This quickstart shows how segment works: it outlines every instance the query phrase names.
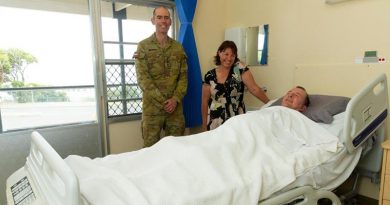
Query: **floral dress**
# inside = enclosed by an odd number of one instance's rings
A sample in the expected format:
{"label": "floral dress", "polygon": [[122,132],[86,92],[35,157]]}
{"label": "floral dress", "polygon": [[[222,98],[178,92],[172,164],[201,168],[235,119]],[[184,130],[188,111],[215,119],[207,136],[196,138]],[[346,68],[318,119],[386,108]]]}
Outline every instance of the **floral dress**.
{"label": "floral dress", "polygon": [[210,85],[210,91],[211,95],[208,104],[208,111],[207,130],[211,130],[216,128],[222,124],[231,117],[237,115],[242,114],[246,112],[244,103],[243,99],[244,95],[244,84],[241,78],[241,74],[249,69],[247,67],[243,68],[239,68],[238,66],[234,66],[230,71],[226,80],[223,84],[218,82],[215,68],[211,70],[206,73],[204,79],[204,83]]}

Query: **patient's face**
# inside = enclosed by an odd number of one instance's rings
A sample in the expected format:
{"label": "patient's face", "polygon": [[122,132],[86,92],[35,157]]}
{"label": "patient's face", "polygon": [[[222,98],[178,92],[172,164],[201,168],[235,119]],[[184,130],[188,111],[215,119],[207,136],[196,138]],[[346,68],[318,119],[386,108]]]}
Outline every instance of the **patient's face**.
{"label": "patient's face", "polygon": [[303,89],[299,88],[293,88],[287,92],[283,98],[282,102],[282,106],[288,107],[296,110],[302,112],[306,110],[305,101],[307,94]]}

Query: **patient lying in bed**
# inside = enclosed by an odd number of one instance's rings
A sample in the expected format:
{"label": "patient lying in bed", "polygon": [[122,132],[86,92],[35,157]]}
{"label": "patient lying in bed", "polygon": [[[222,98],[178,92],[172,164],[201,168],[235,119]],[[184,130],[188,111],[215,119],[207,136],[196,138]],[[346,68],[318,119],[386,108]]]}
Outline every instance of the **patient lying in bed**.
{"label": "patient lying in bed", "polygon": [[299,86],[295,86],[297,87],[293,88],[286,93],[282,99],[281,105],[289,108],[294,109],[301,112],[305,111],[310,104],[310,102],[309,97],[304,87]]}
{"label": "patient lying in bed", "polygon": [[300,95],[294,92],[301,88],[294,88],[286,94],[285,106],[270,107],[231,118],[217,129],[210,131],[183,137],[166,137],[152,147],[132,152],[115,155],[110,155],[103,158],[93,159],[77,156],[70,156],[65,160],[75,172],[79,180],[81,192],[84,198],[92,204],[157,204],[184,205],[188,204],[217,205],[256,204],[259,200],[264,199],[292,182],[305,171],[326,161],[334,155],[342,146],[337,137],[295,110],[286,108],[294,106],[305,95]]}
{"label": "patient lying in bed", "polygon": [[348,103],[350,99],[349,97],[340,96],[318,95],[308,95],[304,88],[299,86],[297,86],[290,90],[282,97],[276,100],[271,101],[263,107],[274,106],[283,106],[291,108],[302,112],[305,116],[314,121],[320,123],[330,124],[333,120],[333,116],[340,113],[345,111]]}

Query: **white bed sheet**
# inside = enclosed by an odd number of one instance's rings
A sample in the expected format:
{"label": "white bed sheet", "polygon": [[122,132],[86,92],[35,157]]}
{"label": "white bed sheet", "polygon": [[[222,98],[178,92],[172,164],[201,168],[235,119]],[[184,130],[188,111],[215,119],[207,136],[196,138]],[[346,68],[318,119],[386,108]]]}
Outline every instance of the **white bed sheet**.
{"label": "white bed sheet", "polygon": [[134,152],[110,156],[93,160],[85,157],[75,156],[70,156],[65,160],[75,172],[79,179],[81,192],[90,203],[95,205],[102,204],[168,204],[173,205],[200,204],[204,205],[257,204],[258,199],[264,199],[291,183],[298,177],[314,167],[331,159],[343,146],[335,136],[297,111],[282,107],[272,107],[232,118],[219,128],[215,130],[185,137],[171,137],[165,138],[155,145],[149,148]]}
{"label": "white bed sheet", "polygon": [[[358,163],[360,159],[363,147],[361,146],[357,148],[354,153],[350,154],[344,146],[331,158],[326,162],[320,165],[308,170],[300,176],[298,176],[296,180],[278,192],[274,193],[274,195],[279,194],[279,192],[284,192],[293,188],[298,187],[309,185],[316,189],[320,188],[324,190],[333,190],[342,184],[351,174]],[[340,142],[343,142],[342,136],[344,125],[345,116],[345,112],[342,112],[334,116],[333,115],[334,119],[331,124],[317,123],[319,125],[330,132],[334,135],[338,137]],[[267,108],[274,103],[278,99],[273,99],[266,104],[261,107],[261,109]]]}
{"label": "white bed sheet", "polygon": [[[362,147],[358,147],[354,153],[350,154],[344,146],[332,157],[326,162],[320,165],[308,170],[300,176],[298,176],[296,180],[275,194],[297,187],[305,186],[309,185],[316,189],[333,190],[342,184],[351,174],[358,163],[361,156],[362,151]],[[317,123],[322,127],[326,129],[336,136],[341,140],[344,123],[345,117],[345,112],[335,115],[332,124]]]}

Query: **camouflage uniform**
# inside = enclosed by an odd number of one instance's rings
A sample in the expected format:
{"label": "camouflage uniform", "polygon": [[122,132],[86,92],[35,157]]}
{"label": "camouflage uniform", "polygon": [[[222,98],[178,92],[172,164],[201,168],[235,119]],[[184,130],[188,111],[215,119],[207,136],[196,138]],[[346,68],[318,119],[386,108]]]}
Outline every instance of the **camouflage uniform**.
{"label": "camouflage uniform", "polygon": [[[143,97],[142,130],[142,134],[144,141],[144,146],[148,147],[160,140],[160,135],[161,129],[164,129],[165,135],[170,136],[170,135],[177,136],[183,135],[185,126],[184,122],[183,107],[181,101],[187,90],[187,69],[186,56],[183,47],[176,41],[168,37],[167,45],[163,48],[160,46],[154,33],[153,35],[139,43],[136,54],[136,70],[138,83],[143,92]],[[177,102],[177,107],[173,113],[167,113],[164,109],[164,102],[173,97]]]}

